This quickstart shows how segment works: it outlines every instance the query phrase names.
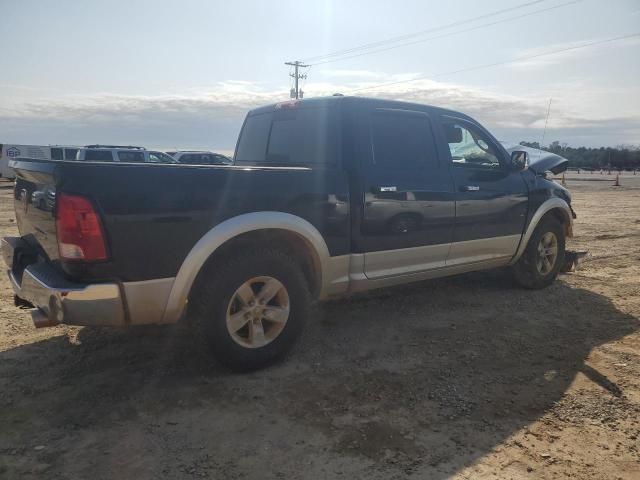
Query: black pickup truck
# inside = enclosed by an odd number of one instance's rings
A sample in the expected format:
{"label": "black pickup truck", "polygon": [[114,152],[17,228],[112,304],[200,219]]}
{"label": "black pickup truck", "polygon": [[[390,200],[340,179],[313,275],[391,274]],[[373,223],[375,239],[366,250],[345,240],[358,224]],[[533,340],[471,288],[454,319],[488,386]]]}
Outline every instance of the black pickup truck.
{"label": "black pickup truck", "polygon": [[529,288],[542,288],[554,281],[565,260],[565,238],[572,235],[571,197],[565,188],[545,178],[545,171],[562,172],[567,160],[551,154],[536,158],[519,148],[509,153],[486,129],[464,114],[439,108],[395,101],[338,96],[275,104],[249,111],[238,139],[233,166],[56,161],[16,159],[15,212],[21,236],[2,239],[2,249],[18,305],[34,307],[32,317],[37,327],[57,324],[119,326],[176,322],[184,317],[201,324],[217,358],[235,369],[256,369],[285,354],[300,333],[312,301],[390,285],[484,269],[511,266],[516,283]]}

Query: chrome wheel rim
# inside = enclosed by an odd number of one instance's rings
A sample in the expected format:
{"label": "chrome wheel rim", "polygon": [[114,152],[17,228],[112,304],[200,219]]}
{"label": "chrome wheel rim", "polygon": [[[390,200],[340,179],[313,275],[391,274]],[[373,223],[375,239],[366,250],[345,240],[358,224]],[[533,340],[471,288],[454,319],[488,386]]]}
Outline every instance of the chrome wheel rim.
{"label": "chrome wheel rim", "polygon": [[542,275],[548,275],[553,269],[557,260],[558,250],[558,241],[556,235],[552,232],[546,232],[539,241],[537,249],[538,253],[538,256],[536,264],[538,272]]}
{"label": "chrome wheel rim", "polygon": [[236,289],[229,302],[226,315],[226,323],[229,334],[235,342],[246,348],[260,348],[274,341],[282,332],[289,318],[290,310],[290,302],[287,290],[279,280],[268,276],[260,276],[249,279]]}

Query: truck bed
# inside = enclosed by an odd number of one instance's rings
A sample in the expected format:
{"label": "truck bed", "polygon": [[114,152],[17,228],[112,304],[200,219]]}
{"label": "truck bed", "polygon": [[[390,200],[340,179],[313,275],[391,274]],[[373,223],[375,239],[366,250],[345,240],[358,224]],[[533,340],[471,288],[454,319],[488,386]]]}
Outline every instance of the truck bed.
{"label": "truck bed", "polygon": [[[331,255],[347,254],[349,250],[349,219],[347,178],[341,170],[328,168],[209,166],[76,162],[20,159],[11,161],[16,173],[15,201],[16,216],[21,236],[68,278],[79,281],[140,281],[174,276],[189,251],[206,232],[224,220],[244,213],[262,211],[276,211],[294,214],[305,219],[315,226],[325,239]],[[60,261],[55,228],[55,197],[61,192],[88,197],[94,204],[101,218],[107,239],[108,261],[93,263]],[[138,259],[142,253],[145,261]]]}

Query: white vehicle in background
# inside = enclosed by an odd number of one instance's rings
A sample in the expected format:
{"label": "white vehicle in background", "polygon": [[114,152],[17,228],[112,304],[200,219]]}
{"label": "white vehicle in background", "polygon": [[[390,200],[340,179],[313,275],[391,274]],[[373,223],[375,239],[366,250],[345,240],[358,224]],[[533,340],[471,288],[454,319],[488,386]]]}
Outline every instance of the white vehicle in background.
{"label": "white vehicle in background", "polygon": [[142,163],[177,163],[175,159],[163,152],[146,150],[144,147],[132,146],[102,145],[89,145],[78,150],[75,160],[80,161],[111,162]]}
{"label": "white vehicle in background", "polygon": [[16,178],[12,168],[8,164],[9,160],[20,157],[47,160],[75,160],[79,147],[75,146],[28,145],[6,144],[0,144],[0,149],[1,153],[0,160],[0,176],[11,179]]}
{"label": "white vehicle in background", "polygon": [[203,165],[228,165],[232,163],[232,160],[224,155],[208,151],[170,151],[166,153],[173,157],[177,162],[182,164]]}

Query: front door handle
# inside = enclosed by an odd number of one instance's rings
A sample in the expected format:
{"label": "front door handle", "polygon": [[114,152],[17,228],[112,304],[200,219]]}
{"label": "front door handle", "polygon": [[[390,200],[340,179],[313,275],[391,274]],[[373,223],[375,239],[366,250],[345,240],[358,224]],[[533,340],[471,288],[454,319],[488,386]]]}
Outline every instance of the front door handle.
{"label": "front door handle", "polygon": [[479,191],[480,189],[480,187],[475,185],[466,185],[459,188],[464,192]]}

